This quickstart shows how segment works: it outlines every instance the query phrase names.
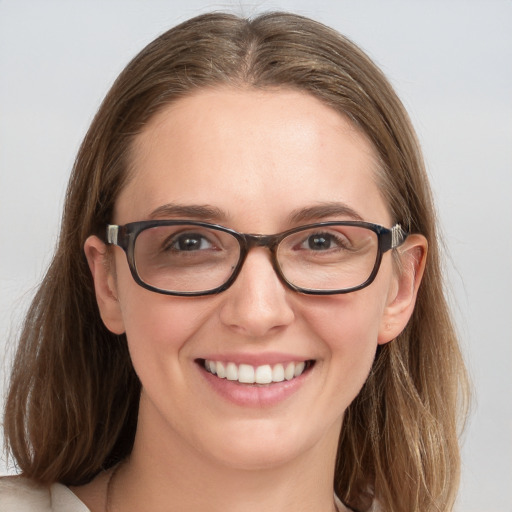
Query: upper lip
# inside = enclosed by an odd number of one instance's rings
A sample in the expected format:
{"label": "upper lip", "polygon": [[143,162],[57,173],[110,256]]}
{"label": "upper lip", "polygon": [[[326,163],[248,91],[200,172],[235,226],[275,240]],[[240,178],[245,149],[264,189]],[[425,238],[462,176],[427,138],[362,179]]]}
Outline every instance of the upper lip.
{"label": "upper lip", "polygon": [[310,357],[306,357],[299,355],[272,352],[272,353],[245,354],[239,353],[225,353],[209,354],[203,357],[199,358],[199,360],[205,360],[225,362],[231,362],[238,365],[242,364],[246,364],[254,366],[259,366],[267,364],[271,365],[280,364],[278,363],[285,364],[291,362],[304,362],[313,359]]}

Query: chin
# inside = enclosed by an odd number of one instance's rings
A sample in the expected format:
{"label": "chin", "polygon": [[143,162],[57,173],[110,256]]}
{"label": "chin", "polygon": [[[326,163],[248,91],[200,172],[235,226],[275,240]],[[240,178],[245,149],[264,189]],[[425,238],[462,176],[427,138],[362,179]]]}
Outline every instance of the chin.
{"label": "chin", "polygon": [[252,447],[244,446],[237,449],[235,445],[222,454],[216,454],[216,460],[223,466],[240,471],[262,471],[275,469],[291,463],[300,456],[300,452],[296,450],[286,450],[280,449],[276,451],[275,446],[269,443],[266,447]]}
{"label": "chin", "polygon": [[[212,443],[209,443],[210,455],[223,466],[238,470],[253,471],[269,470],[281,467],[309,457],[319,452],[326,453],[335,453],[337,446],[341,424],[335,426],[328,432],[313,431],[307,432],[302,431],[307,422],[303,420],[290,427],[288,424],[285,428],[256,421],[248,422],[237,427],[237,435],[224,435],[222,439],[212,445],[219,448],[211,451]],[[229,433],[227,429],[223,433]],[[328,450],[324,449],[329,446]]]}

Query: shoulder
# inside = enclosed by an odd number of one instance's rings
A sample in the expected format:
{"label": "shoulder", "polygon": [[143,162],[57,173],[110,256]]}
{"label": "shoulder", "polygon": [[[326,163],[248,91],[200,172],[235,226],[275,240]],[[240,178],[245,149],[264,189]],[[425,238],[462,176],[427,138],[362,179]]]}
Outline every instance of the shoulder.
{"label": "shoulder", "polygon": [[15,511],[19,512],[32,511],[51,511],[51,497],[49,488],[38,484],[28,479],[18,476],[0,477],[0,501],[2,504],[2,510],[8,512]]}
{"label": "shoulder", "polygon": [[88,508],[66,487],[62,484],[56,483],[50,486],[41,485],[29,479],[19,476],[0,477],[0,500],[2,512],[89,512]]}

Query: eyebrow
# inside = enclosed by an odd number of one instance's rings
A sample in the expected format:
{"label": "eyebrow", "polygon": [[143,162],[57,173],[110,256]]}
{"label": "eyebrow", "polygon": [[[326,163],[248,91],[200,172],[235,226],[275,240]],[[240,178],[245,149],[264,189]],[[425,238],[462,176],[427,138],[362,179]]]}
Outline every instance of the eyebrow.
{"label": "eyebrow", "polygon": [[310,222],[332,217],[347,217],[354,220],[362,221],[363,219],[354,209],[343,203],[337,202],[326,202],[292,211],[289,217],[291,223],[295,223]]}
{"label": "eyebrow", "polygon": [[[218,208],[207,204],[201,205],[186,205],[175,203],[168,203],[157,208],[149,214],[149,219],[153,219],[175,217],[201,220],[205,221],[226,222],[228,215],[222,210]],[[355,220],[364,220],[354,209],[343,203],[337,202],[326,202],[315,205],[294,210],[288,217],[290,223],[295,224],[318,221],[328,218],[337,217],[349,218]]]}
{"label": "eyebrow", "polygon": [[168,203],[157,208],[149,214],[149,219],[156,219],[164,217],[178,217],[190,219],[205,220],[213,220],[217,222],[226,220],[227,216],[222,210],[213,206],[205,204],[206,205],[185,205],[174,203]]}

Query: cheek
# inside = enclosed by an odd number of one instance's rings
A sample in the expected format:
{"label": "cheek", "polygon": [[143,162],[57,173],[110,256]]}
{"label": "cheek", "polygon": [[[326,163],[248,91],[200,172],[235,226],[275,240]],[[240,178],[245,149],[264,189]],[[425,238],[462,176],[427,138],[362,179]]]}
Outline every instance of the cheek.
{"label": "cheek", "polygon": [[152,380],[163,372],[178,377],[180,372],[180,362],[185,359],[193,348],[194,335],[206,321],[211,313],[211,304],[199,298],[188,298],[168,296],[149,291],[136,284],[130,274],[118,274],[118,294],[125,331],[132,360],[136,371],[144,386],[146,379]]}
{"label": "cheek", "polygon": [[365,345],[376,345],[380,323],[383,313],[383,301],[372,296],[363,290],[351,294],[321,298],[315,298],[304,309],[304,315],[311,326],[325,343],[334,356],[338,350],[350,351],[358,348],[362,349]]}
{"label": "cheek", "polygon": [[159,295],[142,289],[143,293],[137,292],[136,296],[125,299],[122,309],[128,340],[134,344],[143,343],[148,348],[157,346],[166,347],[172,347],[176,350],[180,350],[188,339],[193,338],[194,334],[204,322],[204,318],[208,316],[210,308],[198,306],[194,299],[188,299]]}
{"label": "cheek", "polygon": [[314,331],[317,337],[322,340],[325,352],[325,359],[329,368],[327,378],[330,384],[329,388],[333,391],[332,400],[339,400],[341,409],[346,408],[359,392],[367,378],[372,366],[377,348],[378,334],[384,308],[384,302],[379,295],[365,292],[366,289],[344,296],[336,296],[312,300],[305,310],[305,314],[308,323]]}

